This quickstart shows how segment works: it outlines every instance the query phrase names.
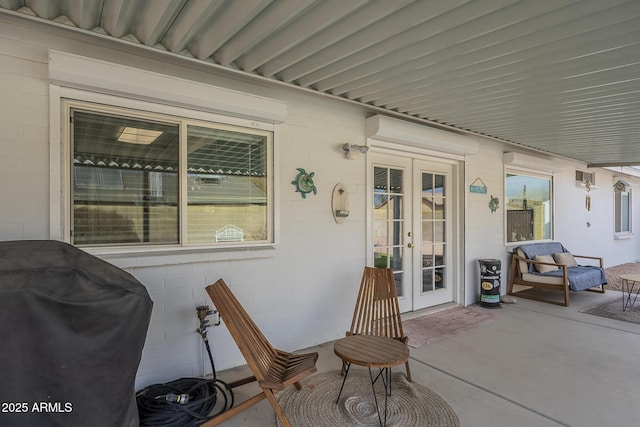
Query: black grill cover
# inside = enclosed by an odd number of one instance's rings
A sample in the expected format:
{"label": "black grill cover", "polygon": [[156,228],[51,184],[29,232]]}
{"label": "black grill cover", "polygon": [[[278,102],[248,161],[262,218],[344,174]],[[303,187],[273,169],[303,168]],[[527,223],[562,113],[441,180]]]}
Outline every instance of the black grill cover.
{"label": "black grill cover", "polygon": [[135,378],[146,336],[153,304],[144,286],[130,274],[73,246],[55,241],[0,241],[0,405],[0,426],[139,426],[139,421],[135,397]]}

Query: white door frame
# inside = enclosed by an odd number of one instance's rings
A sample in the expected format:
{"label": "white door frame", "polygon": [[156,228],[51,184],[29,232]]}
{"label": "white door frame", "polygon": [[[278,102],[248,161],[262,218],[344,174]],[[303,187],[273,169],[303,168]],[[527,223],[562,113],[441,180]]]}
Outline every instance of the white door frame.
{"label": "white door frame", "polygon": [[[413,240],[413,293],[412,302],[414,311],[416,310],[454,301],[455,283],[454,279],[455,270],[453,261],[454,257],[451,251],[455,249],[456,243],[453,239],[453,231],[456,224],[450,221],[449,216],[454,214],[452,199],[457,195],[452,186],[453,168],[450,163],[412,159],[413,194],[411,198],[412,203],[413,223],[411,228],[414,235]],[[442,244],[444,251],[443,265],[444,287],[423,292],[423,282],[425,278],[423,274],[423,243],[421,238],[424,232],[422,215],[423,211],[422,176],[425,172],[431,174],[445,176],[445,194],[443,198],[444,204],[443,209],[446,226],[444,230],[445,234]],[[438,270],[431,265],[427,270],[435,275]],[[435,249],[436,245],[430,248]]]}
{"label": "white door frame", "polygon": [[[443,163],[451,165],[452,169],[450,188],[452,189],[451,211],[447,217],[451,222],[452,228],[450,248],[451,254],[451,284],[453,288],[453,302],[464,306],[465,296],[465,280],[466,272],[464,256],[464,200],[465,195],[464,186],[464,156],[436,152],[406,145],[377,140],[369,138],[367,142],[371,149],[367,156],[366,177],[366,255],[367,265],[374,266],[374,261],[373,257],[374,249],[372,228],[373,224],[373,210],[372,171],[373,165],[372,156],[377,154],[395,157],[401,157],[414,159],[431,163]],[[401,304],[401,311],[413,311],[413,303],[408,304]]]}

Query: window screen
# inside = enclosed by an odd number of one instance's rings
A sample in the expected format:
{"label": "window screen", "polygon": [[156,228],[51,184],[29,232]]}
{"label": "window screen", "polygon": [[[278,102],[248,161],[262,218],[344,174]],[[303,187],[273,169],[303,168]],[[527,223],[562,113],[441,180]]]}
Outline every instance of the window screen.
{"label": "window screen", "polygon": [[173,121],[151,120],[136,117],[135,112],[124,111],[122,115],[71,107],[72,187],[72,243],[79,245],[184,244],[209,245],[248,242],[269,242],[272,238],[270,190],[270,147],[273,133],[214,123],[196,123],[177,118]]}

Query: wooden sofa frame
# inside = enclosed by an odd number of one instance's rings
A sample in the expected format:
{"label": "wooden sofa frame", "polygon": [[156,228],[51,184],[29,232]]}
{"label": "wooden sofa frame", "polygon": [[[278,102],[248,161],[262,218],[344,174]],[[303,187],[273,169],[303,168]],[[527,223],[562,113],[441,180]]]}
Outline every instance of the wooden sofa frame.
{"label": "wooden sofa frame", "polygon": [[[520,297],[565,306],[569,306],[569,293],[570,289],[569,282],[569,267],[563,264],[538,261],[521,256],[514,251],[512,257],[509,282],[507,292],[510,295],[516,295]],[[561,283],[555,284],[525,280],[522,278],[522,274],[529,271],[521,271],[522,264],[527,266],[546,265],[554,266],[562,270]],[[514,285],[519,285],[536,288],[549,290],[560,291],[563,293],[563,301],[559,301],[521,292],[513,292]],[[574,258],[595,260],[599,262],[599,267],[604,268],[604,263],[603,258],[599,257],[572,254]],[[595,288],[585,289],[588,291],[601,293],[605,293],[605,284],[601,284],[599,289]]]}
{"label": "wooden sofa frame", "polygon": [[253,405],[266,398],[273,408],[283,427],[291,427],[290,423],[275,397],[276,393],[291,385],[295,386],[298,391],[302,388],[299,381],[316,372],[316,362],[318,358],[318,353],[293,354],[273,348],[265,337],[232,293],[224,281],[220,279],[215,283],[206,287],[207,292],[254,375],[231,383],[231,388],[257,381],[262,391],[244,402],[200,425],[200,427],[208,427],[215,426]]}

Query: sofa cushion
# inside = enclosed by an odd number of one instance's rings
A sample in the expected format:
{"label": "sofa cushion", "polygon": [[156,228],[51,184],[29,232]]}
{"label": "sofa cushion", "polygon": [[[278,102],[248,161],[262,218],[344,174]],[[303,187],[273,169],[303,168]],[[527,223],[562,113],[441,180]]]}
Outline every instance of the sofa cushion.
{"label": "sofa cushion", "polygon": [[[545,241],[545,242],[534,243],[521,245],[516,249],[518,253],[522,252],[525,258],[532,260],[534,259],[535,255],[550,255],[561,252],[568,252],[560,242],[549,242]],[[521,272],[537,273],[537,271],[532,263],[524,263],[527,264],[526,269],[521,269]]]}
{"label": "sofa cushion", "polygon": [[571,253],[567,252],[563,252],[559,253],[554,253],[553,256],[554,261],[559,264],[565,265],[568,267],[574,267],[578,266],[578,265],[575,259]]}
{"label": "sofa cushion", "polygon": [[544,274],[540,273],[522,273],[522,280],[531,282],[549,284],[555,285],[562,286],[564,282],[562,275],[554,275],[555,272],[557,274],[559,270],[557,270],[552,272]]}
{"label": "sofa cushion", "polygon": [[[553,271],[558,269],[558,267],[554,265],[538,264],[534,264],[535,268],[538,272],[543,273]],[[534,255],[534,261],[549,263],[555,263],[554,258],[550,255]]]}

